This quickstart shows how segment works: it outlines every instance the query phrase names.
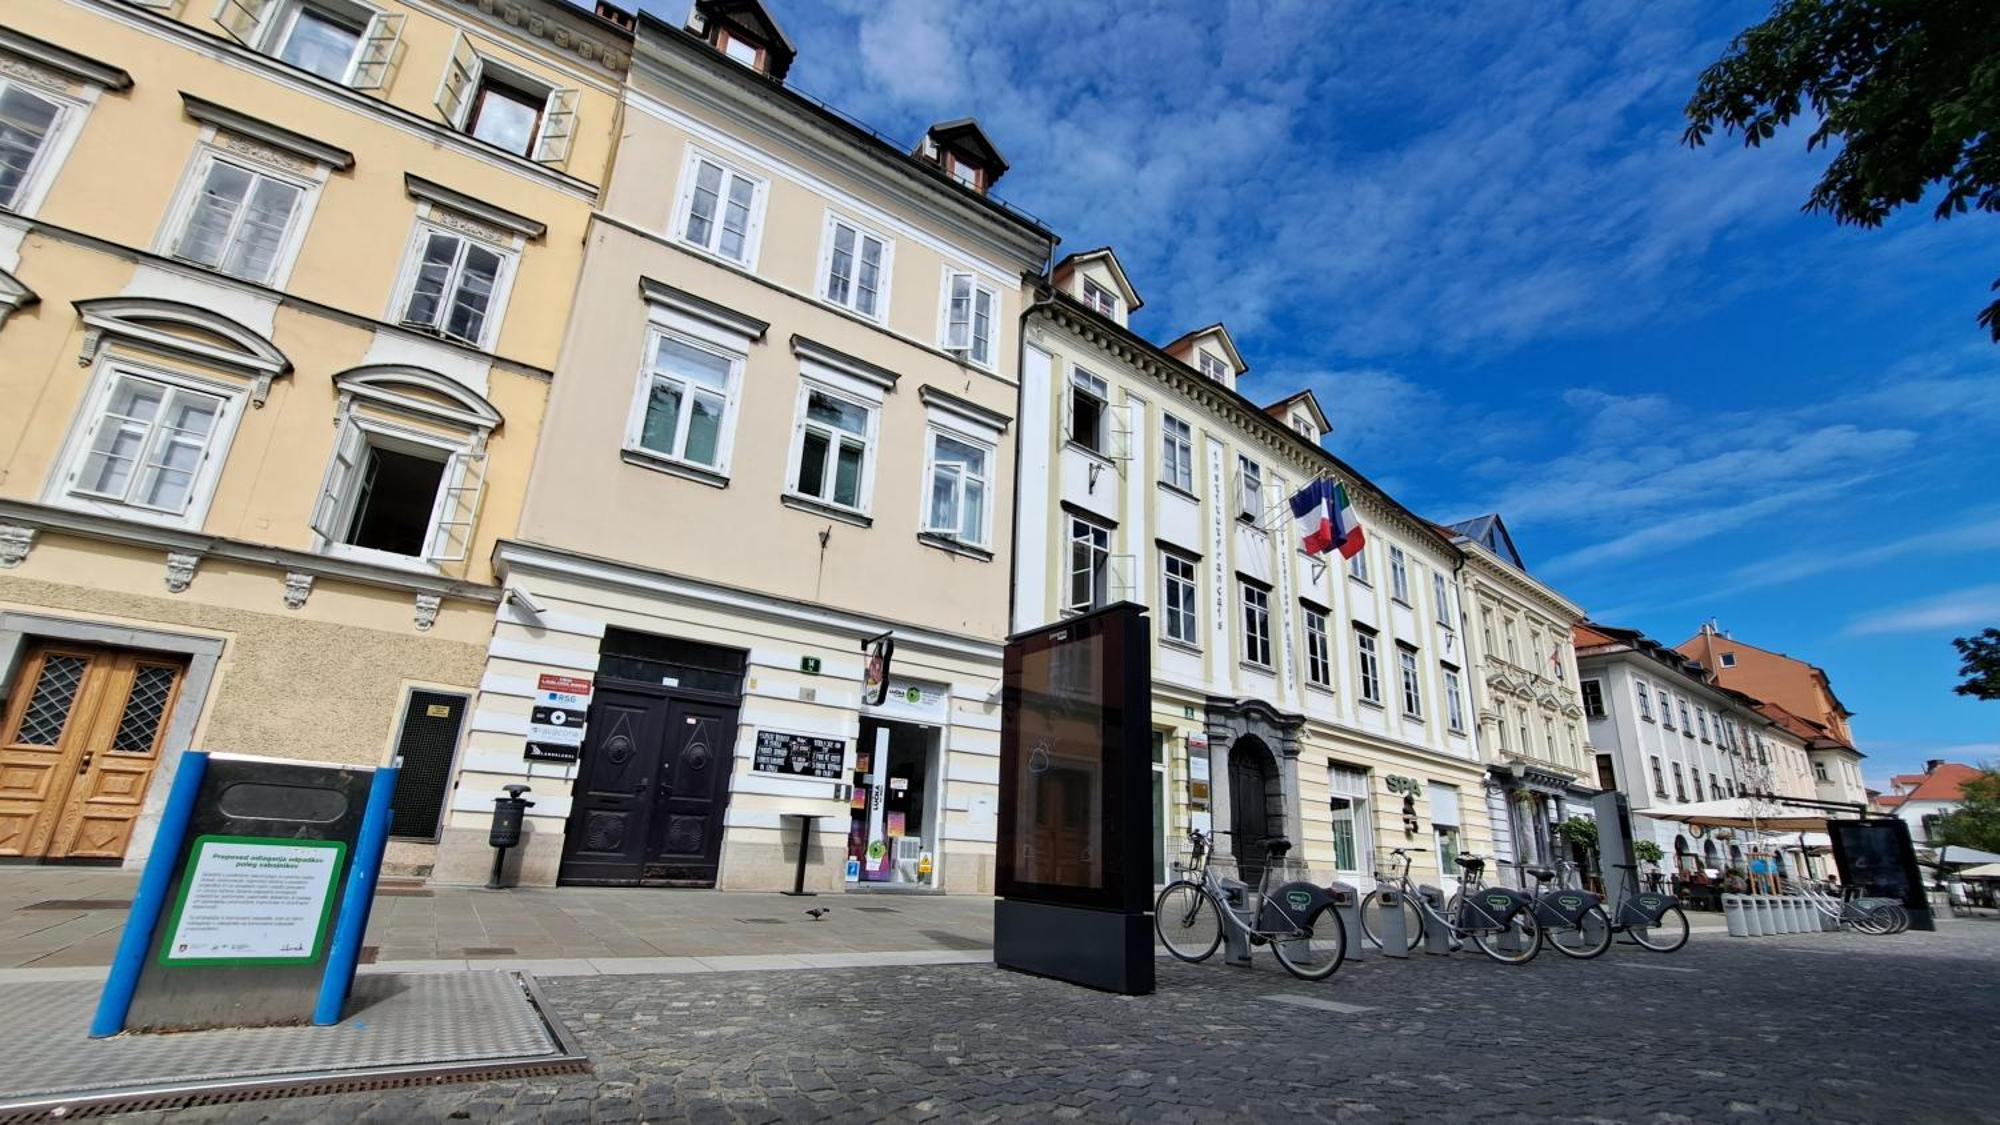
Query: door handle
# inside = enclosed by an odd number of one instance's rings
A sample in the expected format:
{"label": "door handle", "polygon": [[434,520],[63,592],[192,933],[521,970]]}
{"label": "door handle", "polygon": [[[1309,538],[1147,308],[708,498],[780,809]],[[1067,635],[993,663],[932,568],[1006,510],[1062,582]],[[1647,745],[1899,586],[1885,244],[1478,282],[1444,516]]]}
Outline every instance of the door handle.
{"label": "door handle", "polygon": [[86,774],[92,762],[94,755],[94,751],[86,751],[83,755],[80,762],[78,772],[79,775]]}

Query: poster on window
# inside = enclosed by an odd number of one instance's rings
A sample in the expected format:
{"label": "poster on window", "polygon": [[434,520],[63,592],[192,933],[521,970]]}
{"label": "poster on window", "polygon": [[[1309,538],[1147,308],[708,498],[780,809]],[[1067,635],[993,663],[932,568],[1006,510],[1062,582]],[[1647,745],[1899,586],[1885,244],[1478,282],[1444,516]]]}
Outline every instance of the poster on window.
{"label": "poster on window", "polygon": [[845,740],[824,738],[769,730],[759,730],[752,764],[755,771],[834,780],[841,779],[847,744]]}

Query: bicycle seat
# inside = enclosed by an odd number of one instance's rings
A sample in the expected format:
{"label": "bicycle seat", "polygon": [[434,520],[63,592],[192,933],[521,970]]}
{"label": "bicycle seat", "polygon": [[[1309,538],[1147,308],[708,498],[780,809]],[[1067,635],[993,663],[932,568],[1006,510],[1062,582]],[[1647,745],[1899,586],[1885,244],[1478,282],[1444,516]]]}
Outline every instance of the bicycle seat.
{"label": "bicycle seat", "polygon": [[1288,853],[1292,846],[1289,840],[1282,838],[1271,838],[1265,841],[1264,845],[1267,856],[1274,860],[1282,858]]}
{"label": "bicycle seat", "polygon": [[1548,867],[1530,866],[1523,869],[1527,874],[1538,880],[1549,880],[1555,878],[1555,872]]}
{"label": "bicycle seat", "polygon": [[1485,865],[1485,861],[1478,857],[1467,854],[1462,854],[1456,858],[1457,864],[1467,872],[1471,873],[1481,871]]}

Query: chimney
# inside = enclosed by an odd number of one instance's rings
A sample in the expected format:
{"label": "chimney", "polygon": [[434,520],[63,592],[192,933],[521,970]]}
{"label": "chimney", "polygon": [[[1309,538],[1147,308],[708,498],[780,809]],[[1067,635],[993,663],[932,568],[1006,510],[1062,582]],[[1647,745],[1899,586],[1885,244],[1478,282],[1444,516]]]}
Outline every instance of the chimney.
{"label": "chimney", "polygon": [[1931,759],[1926,761],[1925,772],[1928,775],[1934,773],[1937,768],[1944,764],[1943,760],[1939,759]]}
{"label": "chimney", "polygon": [[596,0],[594,11],[596,17],[628,32],[636,30],[636,18],[631,12],[605,0]]}

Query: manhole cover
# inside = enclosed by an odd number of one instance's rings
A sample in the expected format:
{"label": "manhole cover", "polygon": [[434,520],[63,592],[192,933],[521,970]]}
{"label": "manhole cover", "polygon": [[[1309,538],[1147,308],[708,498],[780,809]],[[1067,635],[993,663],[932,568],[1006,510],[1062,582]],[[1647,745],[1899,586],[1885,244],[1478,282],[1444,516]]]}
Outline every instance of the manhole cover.
{"label": "manhole cover", "polygon": [[513,956],[518,951],[513,947],[499,947],[465,947],[461,949],[461,956],[468,957],[496,957]]}
{"label": "manhole cover", "polygon": [[132,900],[91,899],[78,899],[76,900],[46,900],[28,905],[19,909],[29,910],[70,911],[118,910],[129,909]]}
{"label": "manhole cover", "polygon": [[895,913],[900,912],[895,908],[884,907],[878,906],[856,906],[852,909],[862,912],[877,913]]}
{"label": "manhole cover", "polygon": [[783,920],[774,918],[737,918],[735,921],[746,924],[783,924]]}

